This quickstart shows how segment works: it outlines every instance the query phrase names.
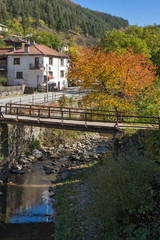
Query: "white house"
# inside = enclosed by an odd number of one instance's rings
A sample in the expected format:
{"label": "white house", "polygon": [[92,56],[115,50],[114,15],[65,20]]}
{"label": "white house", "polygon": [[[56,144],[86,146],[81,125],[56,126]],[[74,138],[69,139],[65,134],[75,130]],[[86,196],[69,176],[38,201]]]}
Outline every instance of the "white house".
{"label": "white house", "polygon": [[24,84],[29,87],[37,88],[39,84],[46,82],[50,79],[53,79],[53,81],[59,89],[63,89],[63,88],[67,87],[68,60],[68,55],[64,54],[66,53],[59,52],[46,46],[38,44],[30,45],[26,44],[24,49],[20,49],[7,53],[8,77],[8,85],[12,86]]}
{"label": "white house", "polygon": [[8,27],[2,24],[0,24],[0,31],[3,31],[8,32]]}

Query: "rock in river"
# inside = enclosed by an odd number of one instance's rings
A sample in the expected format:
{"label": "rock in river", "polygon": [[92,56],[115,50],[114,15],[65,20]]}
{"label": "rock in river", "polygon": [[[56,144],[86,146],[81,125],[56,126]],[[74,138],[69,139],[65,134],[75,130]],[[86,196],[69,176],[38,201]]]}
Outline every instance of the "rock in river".
{"label": "rock in river", "polygon": [[35,149],[32,151],[32,155],[38,159],[41,159],[43,155],[44,154],[37,149]]}

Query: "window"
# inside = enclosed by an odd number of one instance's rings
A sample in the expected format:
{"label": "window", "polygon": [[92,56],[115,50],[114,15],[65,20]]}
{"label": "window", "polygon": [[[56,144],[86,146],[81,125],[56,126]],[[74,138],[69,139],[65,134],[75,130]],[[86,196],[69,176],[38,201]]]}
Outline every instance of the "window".
{"label": "window", "polygon": [[17,72],[16,77],[18,79],[22,79],[23,77],[23,72]]}
{"label": "window", "polygon": [[49,65],[53,65],[53,58],[50,57],[49,60]]}
{"label": "window", "polygon": [[61,58],[61,66],[64,66],[64,60],[65,59]]}
{"label": "window", "polygon": [[49,75],[52,76],[53,76],[53,72],[51,71],[49,71]]}
{"label": "window", "polygon": [[64,71],[60,71],[60,77],[64,77],[65,73],[64,75]]}
{"label": "window", "polygon": [[14,58],[14,62],[15,66],[16,64],[20,64],[20,58]]}

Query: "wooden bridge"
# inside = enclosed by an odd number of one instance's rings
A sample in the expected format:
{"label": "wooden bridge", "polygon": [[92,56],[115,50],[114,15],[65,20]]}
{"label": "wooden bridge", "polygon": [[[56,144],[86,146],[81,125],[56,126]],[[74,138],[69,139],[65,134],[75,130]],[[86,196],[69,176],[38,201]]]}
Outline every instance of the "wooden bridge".
{"label": "wooden bridge", "polygon": [[0,123],[9,124],[24,125],[41,127],[50,128],[64,129],[81,131],[96,132],[111,132],[120,130],[124,129],[128,127],[133,128],[145,128],[160,129],[160,117],[146,117],[131,115],[126,115],[122,112],[110,111],[101,110],[85,109],[57,107],[36,105],[31,105],[15,104],[9,103],[4,106],[0,106]]}

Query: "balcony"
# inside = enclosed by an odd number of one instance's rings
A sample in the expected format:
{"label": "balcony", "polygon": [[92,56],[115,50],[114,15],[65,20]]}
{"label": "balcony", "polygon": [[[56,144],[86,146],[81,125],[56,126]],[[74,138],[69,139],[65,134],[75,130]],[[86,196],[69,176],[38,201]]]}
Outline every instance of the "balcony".
{"label": "balcony", "polygon": [[30,64],[29,66],[29,70],[43,70],[43,65],[41,64]]}

